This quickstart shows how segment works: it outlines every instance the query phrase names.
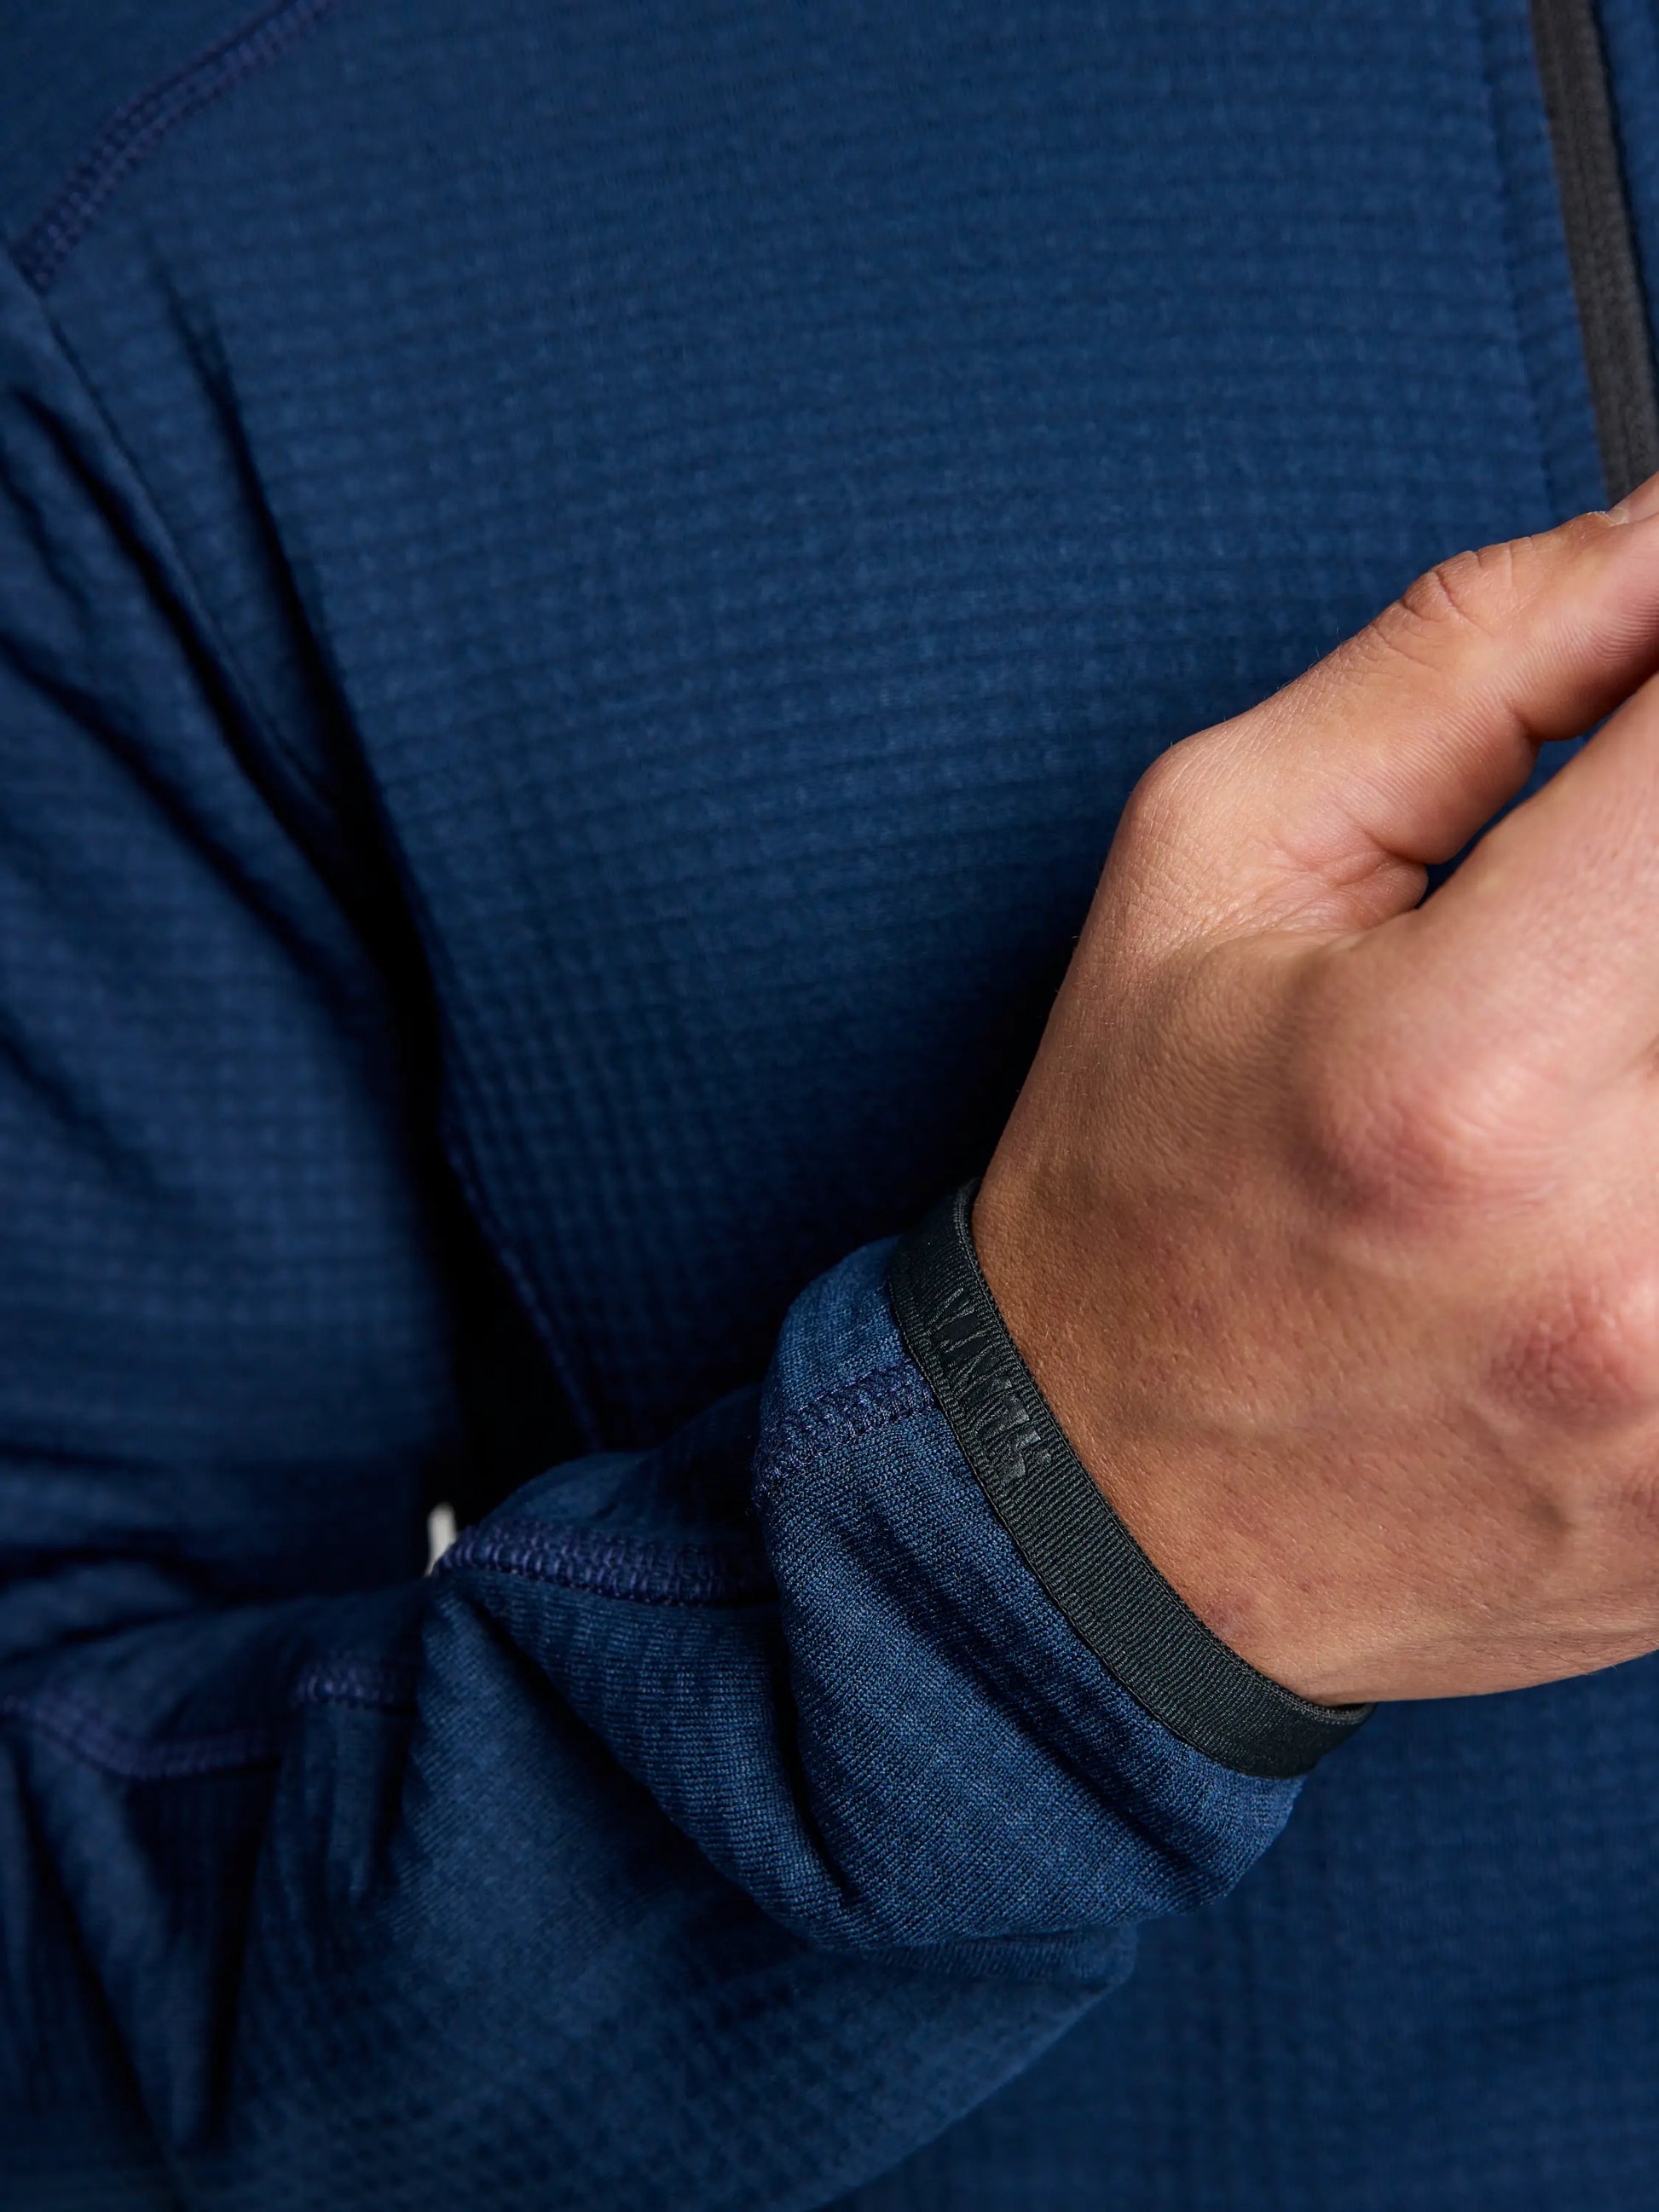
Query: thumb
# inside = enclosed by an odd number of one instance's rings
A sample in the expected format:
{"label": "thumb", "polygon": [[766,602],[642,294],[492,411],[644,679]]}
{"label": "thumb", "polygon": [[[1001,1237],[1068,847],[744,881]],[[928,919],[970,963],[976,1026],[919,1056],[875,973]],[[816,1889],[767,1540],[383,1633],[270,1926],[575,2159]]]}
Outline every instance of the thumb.
{"label": "thumb", "polygon": [[1429,864],[1451,858],[1527,780],[1540,743],[1582,734],[1659,667],[1659,477],[1609,514],[1586,514],[1548,532],[1460,555],[1430,571],[1358,635],[1260,707],[1176,745],[1148,771],[1126,815],[1126,859],[1133,874],[1156,878],[1158,909],[1183,933],[1271,927],[1332,931],[1370,927],[1418,903]]}

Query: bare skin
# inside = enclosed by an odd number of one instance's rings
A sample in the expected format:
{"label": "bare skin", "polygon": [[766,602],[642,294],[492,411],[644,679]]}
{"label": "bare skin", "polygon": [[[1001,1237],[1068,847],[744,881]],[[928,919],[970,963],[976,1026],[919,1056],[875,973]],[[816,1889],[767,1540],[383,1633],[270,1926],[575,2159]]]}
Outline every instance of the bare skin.
{"label": "bare skin", "polygon": [[[982,1266],[1016,1339],[1091,1474],[1161,1569],[1209,1625],[1261,1670],[1307,1697],[1334,1703],[1486,1692],[1593,1671],[1659,1646],[1659,478],[1616,511],[1448,562],[1310,673],[1250,713],[1175,746],[1142,781],[1127,811],[1040,1051],[987,1176],[974,1216]],[[1613,718],[1551,785],[1491,831],[1448,886],[1419,908],[1425,865],[1456,853],[1525,779],[1538,744]]]}

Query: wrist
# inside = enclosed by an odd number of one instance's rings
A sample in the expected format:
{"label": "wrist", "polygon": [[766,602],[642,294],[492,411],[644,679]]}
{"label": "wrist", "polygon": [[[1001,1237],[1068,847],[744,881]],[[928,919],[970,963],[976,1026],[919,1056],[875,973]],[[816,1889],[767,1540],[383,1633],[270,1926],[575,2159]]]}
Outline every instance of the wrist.
{"label": "wrist", "polygon": [[901,1243],[890,1281],[895,1313],[908,1351],[928,1380],[971,1468],[1025,1561],[1088,1645],[1136,1700],[1191,1746],[1241,1771],[1282,1777],[1303,1772],[1364,1718],[1368,1709],[1334,1710],[1304,1698],[1263,1674],[1212,1632],[1157,1566],[1082,1462],[1018,1350],[977,1258],[969,1226],[969,1193],[958,1194]]}
{"label": "wrist", "polygon": [[[1097,1189],[1066,1188],[1058,1175],[1024,1173],[999,1156],[975,1198],[970,1231],[986,1284],[1036,1384],[1095,1486],[1152,1565],[1209,1630],[1255,1669],[1302,1698],[1335,1709],[1364,1702],[1350,1684],[1356,1663],[1340,1597],[1286,1500],[1279,1500],[1273,1468],[1255,1464],[1235,1424],[1171,1428],[1168,1408],[1180,1395],[1176,1371],[1209,1345],[1184,1343],[1143,1285],[1129,1250],[1113,1253],[1110,1212]],[[1206,1329],[1195,1304],[1189,1317],[1194,1337]]]}

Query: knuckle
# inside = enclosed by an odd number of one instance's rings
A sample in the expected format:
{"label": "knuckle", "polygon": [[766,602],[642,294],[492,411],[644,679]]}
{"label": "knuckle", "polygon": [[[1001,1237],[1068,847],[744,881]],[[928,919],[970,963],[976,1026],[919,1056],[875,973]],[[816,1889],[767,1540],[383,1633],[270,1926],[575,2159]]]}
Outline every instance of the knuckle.
{"label": "knuckle", "polygon": [[1374,1051],[1340,1042],[1316,1054],[1304,1086],[1297,1132],[1304,1163],[1349,1215],[1391,1220],[1403,1225],[1468,1211],[1490,1200],[1511,1170],[1517,1115],[1514,1073],[1499,1061],[1440,1066],[1381,1064]]}
{"label": "knuckle", "polygon": [[1572,1426],[1603,1425],[1650,1413],[1659,1401],[1659,1271],[1646,1261],[1620,1268],[1602,1267],[1557,1285],[1510,1334],[1498,1360],[1506,1395],[1531,1412]]}
{"label": "knuckle", "polygon": [[1170,746],[1152,761],[1139,779],[1123,811],[1117,832],[1120,838],[1144,843],[1164,843],[1178,837],[1198,810],[1202,775],[1200,740],[1188,738]]}
{"label": "knuckle", "polygon": [[1489,640],[1504,629],[1521,599],[1517,546],[1504,543],[1463,551],[1436,564],[1417,579],[1371,625],[1373,635],[1384,650],[1417,665],[1437,665],[1469,642]]}

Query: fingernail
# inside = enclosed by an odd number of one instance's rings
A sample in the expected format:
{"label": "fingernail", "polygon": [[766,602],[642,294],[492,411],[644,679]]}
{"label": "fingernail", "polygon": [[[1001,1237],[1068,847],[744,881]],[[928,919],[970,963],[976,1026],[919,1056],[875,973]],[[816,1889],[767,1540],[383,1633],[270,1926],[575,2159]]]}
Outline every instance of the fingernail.
{"label": "fingernail", "polygon": [[1659,512],[1659,475],[1655,475],[1639,485],[1608,511],[1611,520],[1628,522],[1644,520]]}

